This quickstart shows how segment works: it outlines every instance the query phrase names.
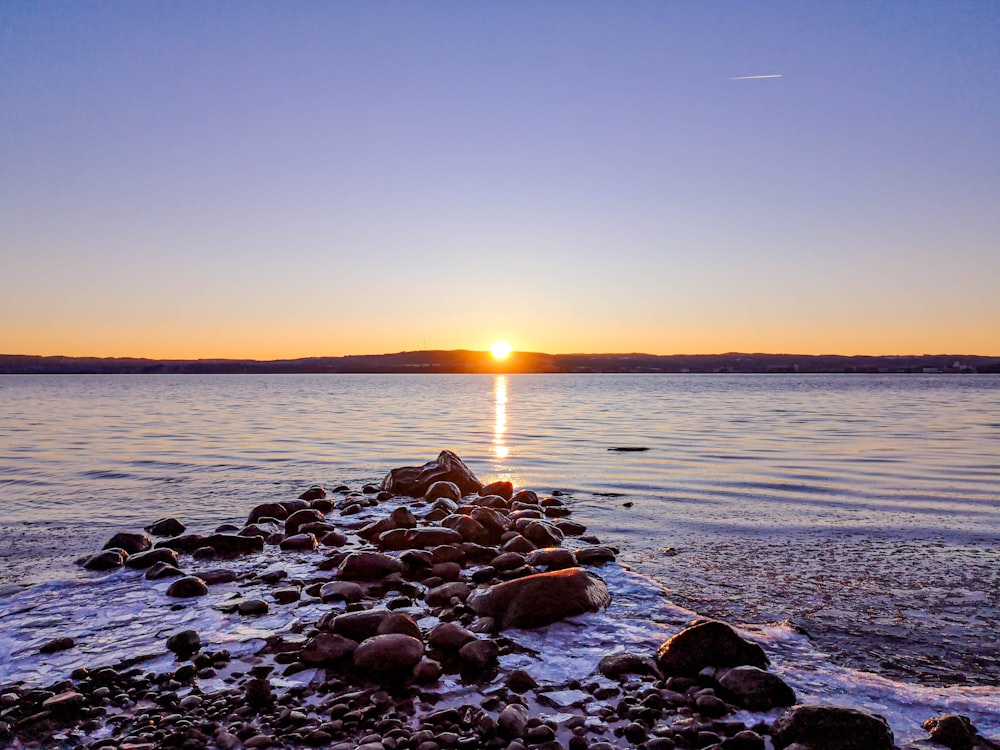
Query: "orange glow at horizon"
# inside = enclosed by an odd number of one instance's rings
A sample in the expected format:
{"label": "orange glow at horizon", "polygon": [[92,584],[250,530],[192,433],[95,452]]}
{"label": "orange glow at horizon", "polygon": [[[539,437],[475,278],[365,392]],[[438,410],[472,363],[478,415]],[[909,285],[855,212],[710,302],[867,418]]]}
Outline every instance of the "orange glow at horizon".
{"label": "orange glow at horizon", "polygon": [[498,341],[490,346],[490,351],[493,357],[498,360],[504,360],[512,353],[513,348],[507,341]]}

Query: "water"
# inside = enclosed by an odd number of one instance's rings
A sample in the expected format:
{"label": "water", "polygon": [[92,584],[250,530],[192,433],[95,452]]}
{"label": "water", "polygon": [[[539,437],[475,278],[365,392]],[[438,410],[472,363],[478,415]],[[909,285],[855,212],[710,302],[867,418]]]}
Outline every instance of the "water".
{"label": "water", "polygon": [[[1,683],[10,679],[53,680],[80,658],[93,660],[150,649],[157,633],[183,615],[226,642],[252,639],[255,634],[233,632],[214,610],[161,613],[129,570],[102,576],[80,572],[72,558],[98,548],[116,530],[133,529],[173,514],[199,532],[242,519],[253,505],[294,496],[311,483],[360,485],[379,479],[393,466],[425,462],[444,447],[460,453],[482,480],[509,479],[522,486],[566,492],[577,519],[623,550],[621,560],[656,582],[619,581],[616,607],[668,594],[660,616],[643,618],[629,639],[654,645],[693,612],[743,624],[768,646],[777,668],[803,696],[878,709],[910,727],[948,707],[971,713],[983,731],[1000,733],[1000,640],[1000,407],[1000,378],[991,376],[714,376],[634,375],[528,376],[6,376],[0,384],[0,584],[37,584],[0,599]],[[63,654],[40,661],[30,648],[71,621],[89,643],[82,657]],[[609,632],[590,622],[592,637],[605,643],[633,616],[615,610]],[[580,647],[576,659],[592,669],[589,652]],[[645,447],[644,452],[614,452],[608,447]]]}

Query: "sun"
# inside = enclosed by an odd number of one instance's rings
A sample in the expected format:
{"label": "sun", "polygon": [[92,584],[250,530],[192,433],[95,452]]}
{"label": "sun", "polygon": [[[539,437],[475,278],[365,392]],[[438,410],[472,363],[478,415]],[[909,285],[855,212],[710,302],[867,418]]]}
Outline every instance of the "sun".
{"label": "sun", "polygon": [[489,350],[495,359],[501,360],[505,359],[513,352],[513,348],[507,341],[498,341],[490,346]]}

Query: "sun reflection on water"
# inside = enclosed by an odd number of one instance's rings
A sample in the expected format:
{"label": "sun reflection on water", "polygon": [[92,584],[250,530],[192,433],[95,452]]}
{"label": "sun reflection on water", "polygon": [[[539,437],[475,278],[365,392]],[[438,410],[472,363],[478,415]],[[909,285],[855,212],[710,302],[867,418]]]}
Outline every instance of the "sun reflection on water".
{"label": "sun reflection on water", "polygon": [[498,461],[507,458],[509,454],[509,448],[506,444],[505,437],[507,426],[506,406],[507,402],[507,381],[506,376],[501,374],[496,376],[494,384],[495,406],[495,416],[493,441],[494,453]]}

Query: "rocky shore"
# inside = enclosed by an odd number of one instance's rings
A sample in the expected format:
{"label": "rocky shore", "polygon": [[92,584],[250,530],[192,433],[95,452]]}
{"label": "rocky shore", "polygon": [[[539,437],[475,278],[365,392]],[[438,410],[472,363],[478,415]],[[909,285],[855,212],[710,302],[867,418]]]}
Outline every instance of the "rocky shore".
{"label": "rocky shore", "polygon": [[[169,669],[148,669],[149,658],[81,667],[43,687],[21,683],[0,685],[0,746],[19,748],[222,748],[362,748],[366,750],[446,750],[458,748],[606,750],[610,748],[749,750],[890,750],[895,747],[891,726],[877,715],[838,706],[800,704],[793,689],[770,670],[766,650],[721,621],[694,621],[647,653],[612,641],[586,678],[542,684],[524,669],[509,666],[525,648],[513,635],[604,609],[613,598],[601,569],[614,563],[617,551],[590,534],[558,492],[546,497],[501,481],[484,486],[457,455],[445,451],[427,465],[392,469],[379,486],[310,488],[299,497],[254,507],[242,527],[222,526],[210,534],[190,534],[178,519],[159,519],[140,533],[116,533],[102,549],[78,562],[89,571],[132,569],[149,581],[170,580],[165,594],[150,585],[150,597],[166,597],[180,610],[220,585],[236,583],[239,593],[218,606],[228,617],[254,622],[278,608],[302,613],[290,626],[267,634],[252,655],[212,647],[210,634],[180,628],[162,641]],[[905,748],[1000,749],[961,715],[930,717],[925,724],[929,736]],[[231,562],[265,554],[276,549],[297,565],[240,573]],[[41,655],[79,649],[73,638],[62,636],[40,645]]]}

